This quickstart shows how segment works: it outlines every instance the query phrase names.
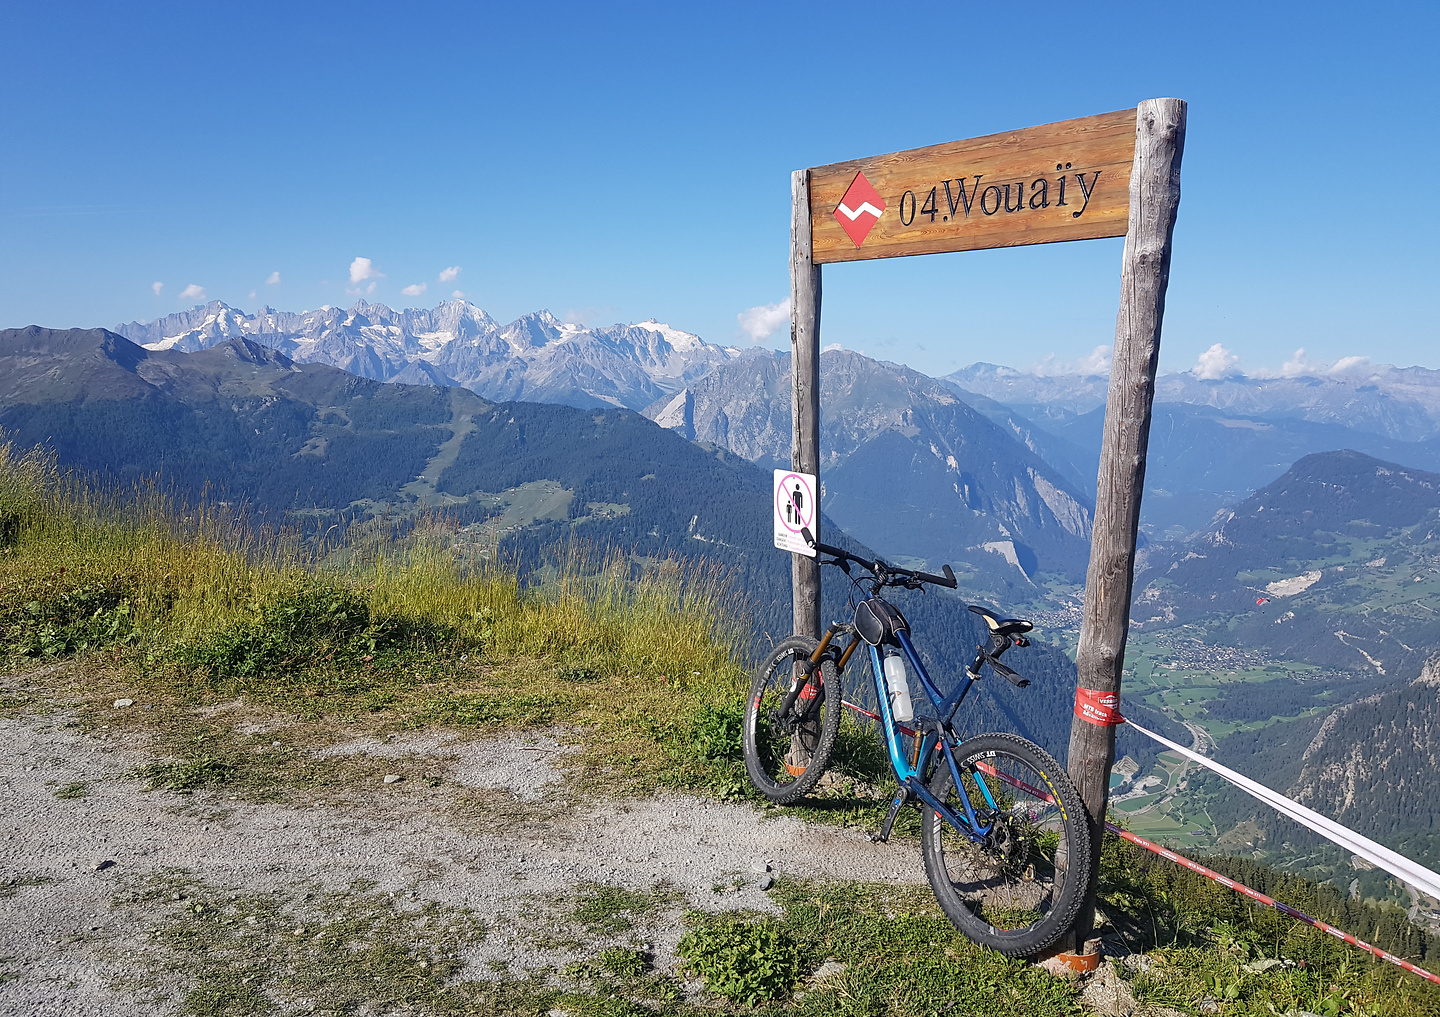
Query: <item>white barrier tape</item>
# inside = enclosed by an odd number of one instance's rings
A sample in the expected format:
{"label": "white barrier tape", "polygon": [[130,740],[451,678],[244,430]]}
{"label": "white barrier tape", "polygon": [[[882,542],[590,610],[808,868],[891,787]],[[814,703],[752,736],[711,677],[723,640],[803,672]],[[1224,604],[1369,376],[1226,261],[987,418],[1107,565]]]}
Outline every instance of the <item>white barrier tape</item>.
{"label": "white barrier tape", "polygon": [[1135,730],[1199,765],[1213,771],[1243,790],[1305,826],[1432,897],[1440,898],[1440,875],[1433,871],[1365,837],[1338,824],[1324,816],[1202,755],[1146,729],[1127,718],[1125,723]]}

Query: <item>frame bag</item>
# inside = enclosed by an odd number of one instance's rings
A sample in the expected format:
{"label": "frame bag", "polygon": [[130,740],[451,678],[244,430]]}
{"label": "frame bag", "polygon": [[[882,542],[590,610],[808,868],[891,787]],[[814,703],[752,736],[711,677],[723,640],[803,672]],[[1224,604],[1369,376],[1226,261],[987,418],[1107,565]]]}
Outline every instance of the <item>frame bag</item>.
{"label": "frame bag", "polygon": [[878,597],[873,597],[861,602],[856,608],[854,622],[856,631],[865,642],[873,646],[897,642],[895,633],[902,631],[909,632],[908,622],[895,606]]}

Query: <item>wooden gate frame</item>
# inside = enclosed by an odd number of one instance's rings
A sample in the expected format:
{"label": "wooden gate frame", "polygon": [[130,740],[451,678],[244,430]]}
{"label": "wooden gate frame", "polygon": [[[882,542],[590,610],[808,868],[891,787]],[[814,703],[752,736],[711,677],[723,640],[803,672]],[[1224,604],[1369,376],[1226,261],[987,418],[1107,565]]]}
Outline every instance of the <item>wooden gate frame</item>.
{"label": "wooden gate frame", "polygon": [[[1135,552],[1162,323],[1178,204],[1188,105],[1181,99],[1159,98],[1142,101],[1136,109],[1134,154],[1128,183],[1129,199],[1122,265],[1121,290],[1097,484],[1096,502],[1077,661],[1077,704],[1112,694],[1111,708],[1118,704],[1132,593]],[[815,261],[811,193],[812,168],[792,173],[791,274],[792,416],[792,469],[819,477],[819,434],[821,265]],[[1071,935],[1061,942],[1075,953],[1084,952],[1093,928],[1095,892],[1115,743],[1113,720],[1097,723],[1091,709],[1086,717],[1076,705],[1066,766],[1085,804],[1091,829],[1092,873],[1085,904]],[[818,559],[792,554],[793,629],[796,634],[819,635],[821,582]],[[1005,246],[1072,237],[1009,240]],[[820,514],[817,510],[814,527],[819,539]]]}

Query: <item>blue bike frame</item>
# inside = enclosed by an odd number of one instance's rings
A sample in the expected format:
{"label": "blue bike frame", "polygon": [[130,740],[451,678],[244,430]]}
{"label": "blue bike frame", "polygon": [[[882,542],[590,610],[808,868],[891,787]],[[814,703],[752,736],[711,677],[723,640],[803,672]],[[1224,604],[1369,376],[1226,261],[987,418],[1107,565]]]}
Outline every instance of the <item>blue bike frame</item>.
{"label": "blue bike frame", "polygon": [[[913,673],[917,675],[940,720],[924,724],[926,731],[916,758],[918,766],[912,766],[900,742],[901,732],[892,714],[879,646],[869,646],[870,664],[882,723],[892,767],[901,786],[911,792],[959,832],[976,843],[982,843],[994,824],[981,824],[965,791],[960,772],[950,740],[942,735],[955,711],[963,701],[977,677],[967,672],[965,681],[948,697],[942,695],[934,684],[915,650],[908,633],[902,630],[896,635]],[[949,768],[964,811],[963,817],[937,799],[925,786],[931,758],[938,746]],[[980,772],[972,772],[971,776],[990,809],[999,809]]]}

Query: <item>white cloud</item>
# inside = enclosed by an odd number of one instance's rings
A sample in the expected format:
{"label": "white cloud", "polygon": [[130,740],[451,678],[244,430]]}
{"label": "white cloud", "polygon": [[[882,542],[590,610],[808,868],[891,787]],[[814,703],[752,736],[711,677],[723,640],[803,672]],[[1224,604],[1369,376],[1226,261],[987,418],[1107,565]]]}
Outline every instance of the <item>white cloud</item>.
{"label": "white cloud", "polygon": [[252,289],[249,293],[249,300],[253,302],[257,300],[258,296],[257,291]]}
{"label": "white cloud", "polygon": [[152,283],[151,287],[153,292],[157,297],[160,295],[163,288],[163,282],[157,281]]}
{"label": "white cloud", "polygon": [[1239,356],[1230,353],[1221,343],[1215,343],[1200,355],[1192,372],[1200,380],[1219,380],[1239,373],[1236,369],[1239,362]]}
{"label": "white cloud", "polygon": [[265,281],[266,285],[279,285],[281,282],[281,277],[278,270],[272,272]]}
{"label": "white cloud", "polygon": [[752,341],[758,343],[769,337],[790,321],[790,307],[788,299],[779,303],[755,306],[739,313],[737,319],[741,329],[749,335]]}
{"label": "white cloud", "polygon": [[451,296],[454,299],[463,299],[466,297],[466,293],[461,290],[457,289],[452,292]]}
{"label": "white cloud", "polygon": [[1291,359],[1282,364],[1279,372],[1282,377],[1288,378],[1312,376],[1322,373],[1324,365],[1319,364],[1309,359],[1303,347],[1296,350]]}
{"label": "white cloud", "polygon": [[1353,372],[1370,364],[1370,357],[1358,355],[1352,355],[1342,358],[1329,368],[1329,373],[1333,375]]}
{"label": "white cloud", "polygon": [[366,280],[377,280],[385,277],[376,269],[371,259],[363,257],[356,257],[352,262],[349,268],[349,275],[352,285],[357,285]]}
{"label": "white cloud", "polygon": [[378,287],[378,281],[371,281],[365,289],[365,293],[368,295],[373,295],[376,291]]}
{"label": "white cloud", "polygon": [[201,286],[192,283],[188,285],[179,295],[178,299],[182,301],[189,300],[194,300],[203,301],[207,300],[207,295],[205,289]]}
{"label": "white cloud", "polygon": [[1109,375],[1112,359],[1112,347],[1108,345],[1101,345],[1095,347],[1090,353],[1074,361],[1064,362],[1058,360],[1054,354],[1047,354],[1041,361],[1030,368],[1030,373],[1039,376],[1081,375],[1087,377],[1097,377]]}
{"label": "white cloud", "polygon": [[453,266],[443,269],[439,274],[438,281],[442,283],[452,282],[458,277],[462,270],[460,266]]}
{"label": "white cloud", "polygon": [[1370,363],[1369,357],[1358,355],[1345,356],[1333,364],[1311,359],[1303,347],[1296,350],[1290,359],[1284,362],[1278,370],[1270,369],[1261,369],[1254,372],[1252,377],[1263,379],[1280,378],[1297,378],[1306,377],[1317,378],[1355,373],[1368,367]]}
{"label": "white cloud", "polygon": [[425,282],[405,286],[401,291],[403,295],[413,297],[418,297],[424,294],[429,286]]}

